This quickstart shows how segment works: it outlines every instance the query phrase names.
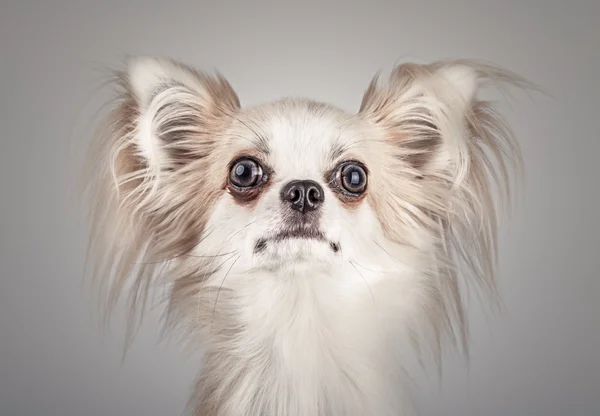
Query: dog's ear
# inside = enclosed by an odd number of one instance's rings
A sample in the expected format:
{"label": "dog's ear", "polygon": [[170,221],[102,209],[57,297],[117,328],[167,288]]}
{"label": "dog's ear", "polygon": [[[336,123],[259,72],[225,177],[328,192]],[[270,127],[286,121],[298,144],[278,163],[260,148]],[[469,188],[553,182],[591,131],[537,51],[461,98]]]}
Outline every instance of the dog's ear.
{"label": "dog's ear", "polygon": [[141,57],[129,59],[124,69],[116,74],[117,97],[111,101],[111,111],[103,121],[90,147],[83,177],[85,182],[84,197],[90,205],[90,259],[94,264],[94,273],[100,284],[110,290],[109,306],[113,305],[122,290],[130,284],[130,305],[134,311],[144,300],[151,280],[160,274],[160,270],[168,261],[192,250],[203,232],[212,204],[221,195],[224,175],[223,149],[228,147],[223,133],[239,109],[239,98],[222,75],[209,75],[170,60]]}
{"label": "dog's ear", "polygon": [[375,76],[364,95],[359,114],[372,128],[372,144],[377,147],[378,167],[373,179],[379,182],[370,188],[370,199],[377,212],[386,233],[390,239],[419,246],[424,240],[439,247],[438,258],[427,264],[444,276],[431,280],[432,290],[438,292],[438,299],[449,299],[450,304],[442,304],[436,319],[454,310],[461,324],[464,320],[456,271],[461,269],[461,276],[467,275],[487,289],[493,288],[496,262],[497,224],[501,208],[510,205],[512,183],[521,173],[521,153],[511,130],[492,103],[481,98],[486,87],[538,89],[526,80],[511,72],[484,64],[468,61],[450,61],[425,65],[409,63],[396,66],[387,77]]}
{"label": "dog's ear", "polygon": [[[505,161],[507,156],[519,155],[519,150],[510,130],[492,104],[479,98],[481,93],[487,87],[505,88],[510,87],[525,90],[540,90],[536,86],[516,74],[506,70],[481,63],[464,60],[460,61],[446,61],[425,65],[410,63],[397,65],[387,77],[375,76],[364,94],[359,113],[382,130],[389,143],[393,145],[397,156],[407,163],[417,177],[426,176],[440,176],[453,182],[459,182],[466,179],[472,169],[471,162],[479,156],[486,160],[490,157]],[[478,154],[485,146],[492,154]],[[520,160],[507,161],[519,165]]]}
{"label": "dog's ear", "polygon": [[221,75],[211,76],[195,70],[183,64],[169,60],[143,57],[129,59],[122,79],[126,95],[129,95],[129,104],[122,116],[121,122],[125,123],[135,130],[134,144],[140,156],[156,171],[176,167],[186,163],[188,158],[197,157],[210,150],[214,139],[214,130],[219,128],[222,120],[239,108],[239,99],[227,81]]}

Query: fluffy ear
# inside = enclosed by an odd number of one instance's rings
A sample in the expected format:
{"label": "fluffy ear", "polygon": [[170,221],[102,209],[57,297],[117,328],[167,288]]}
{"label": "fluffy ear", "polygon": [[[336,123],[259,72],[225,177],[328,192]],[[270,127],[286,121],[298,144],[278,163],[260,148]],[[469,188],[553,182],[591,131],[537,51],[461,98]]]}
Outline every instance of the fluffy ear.
{"label": "fluffy ear", "polygon": [[129,59],[123,81],[135,107],[136,119],[128,121],[137,125],[135,143],[140,155],[153,167],[158,168],[174,164],[179,165],[186,162],[185,157],[194,157],[203,152],[199,147],[212,145],[211,130],[225,117],[239,109],[239,99],[227,81],[221,76],[212,77],[197,71],[185,65],[168,60],[144,57]]}
{"label": "fluffy ear", "polygon": [[512,73],[492,67],[467,61],[453,61],[427,65],[409,64],[398,65],[385,80],[376,75],[365,93],[359,114],[375,128],[377,154],[380,159],[379,183],[371,188],[371,199],[389,239],[420,247],[435,247],[431,264],[430,291],[440,302],[428,308],[436,326],[452,315],[457,318],[464,343],[466,335],[457,271],[461,271],[461,277],[472,278],[485,289],[494,289],[498,201],[503,205],[510,202],[509,194],[512,169],[520,174],[521,154],[511,131],[490,103],[480,98],[481,89],[487,86],[515,86],[519,88],[532,88],[527,81]]}
{"label": "fluffy ear", "polygon": [[91,229],[89,258],[94,264],[95,277],[102,286],[110,289],[109,307],[128,283],[133,285],[130,295],[132,309],[143,300],[151,280],[168,260],[184,254],[193,248],[202,233],[211,205],[222,192],[223,175],[219,151],[227,145],[222,134],[239,108],[239,99],[222,75],[211,76],[170,60],[143,57],[129,60],[125,69],[116,75],[117,97],[111,102],[112,108],[91,145],[87,164],[85,196],[89,204]]}
{"label": "fluffy ear", "polygon": [[475,148],[485,144],[493,150],[505,153],[518,151],[510,133],[490,105],[477,97],[483,87],[497,81],[515,84],[519,87],[529,86],[525,80],[514,74],[493,67],[467,61],[441,62],[428,65],[404,64],[397,66],[385,81],[375,77],[365,92],[359,112],[384,130],[386,135],[395,146],[409,166],[415,169],[415,176],[432,175],[442,175],[447,179],[457,182],[466,178]]}

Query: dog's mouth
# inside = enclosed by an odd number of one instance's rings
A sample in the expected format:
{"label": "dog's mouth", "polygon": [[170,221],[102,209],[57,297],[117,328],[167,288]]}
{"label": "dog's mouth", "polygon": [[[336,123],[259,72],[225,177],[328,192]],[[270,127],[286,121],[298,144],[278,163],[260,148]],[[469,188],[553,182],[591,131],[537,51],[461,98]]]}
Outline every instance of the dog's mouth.
{"label": "dog's mouth", "polygon": [[259,253],[265,250],[269,243],[278,243],[287,240],[297,239],[310,240],[314,240],[319,242],[328,243],[331,249],[334,253],[338,252],[340,248],[339,243],[330,241],[328,240],[323,232],[316,228],[310,227],[297,227],[285,229],[268,237],[259,239],[254,246],[254,252]]}
{"label": "dog's mouth", "polygon": [[270,240],[277,242],[288,239],[312,239],[320,241],[326,241],[325,235],[320,230],[311,227],[309,228],[302,227],[302,228],[287,229],[280,232],[271,237]]}

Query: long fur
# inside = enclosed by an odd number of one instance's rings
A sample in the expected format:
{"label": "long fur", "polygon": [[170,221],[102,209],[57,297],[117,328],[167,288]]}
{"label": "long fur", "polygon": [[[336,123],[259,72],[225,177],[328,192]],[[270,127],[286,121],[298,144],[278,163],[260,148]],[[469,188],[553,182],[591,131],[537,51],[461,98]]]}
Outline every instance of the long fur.
{"label": "long fur", "polygon": [[[189,173],[205,169],[204,155],[212,153],[211,144],[216,140],[218,125],[212,126],[211,114],[204,112],[195,95],[175,81],[164,90],[142,120],[139,100],[132,88],[131,74],[120,70],[114,75],[116,96],[112,101],[112,108],[98,128],[84,164],[85,194],[89,202],[91,231],[88,249],[88,259],[94,268],[93,276],[106,300],[106,319],[126,286],[130,284],[128,301],[130,313],[129,324],[130,333],[141,318],[154,280],[160,277],[169,278],[162,273],[170,259],[186,255],[194,245],[194,231],[201,234],[205,219],[191,207],[204,203],[205,197],[197,187],[202,183]],[[174,156],[149,163],[143,155],[137,140],[141,130],[151,128],[145,120],[158,119],[159,130],[155,133],[165,138],[165,147],[154,152],[169,151],[169,143],[177,143]],[[214,108],[216,112],[229,113],[239,107],[239,100],[227,82],[221,77],[209,77],[183,65],[164,61],[175,69],[188,71],[198,78],[198,88],[209,87],[225,101],[222,108]],[[207,141],[192,141],[191,137],[206,136]]]}
{"label": "long fur", "polygon": [[[196,415],[265,414],[307,415],[324,414],[409,414],[410,403],[386,383],[398,379],[359,369],[378,360],[377,354],[398,361],[395,351],[404,341],[379,346],[357,338],[369,336],[373,322],[383,322],[380,341],[395,331],[408,333],[406,340],[421,349],[423,337],[439,358],[444,338],[467,347],[468,334],[462,285],[470,283],[494,296],[498,226],[503,204],[510,202],[512,173],[521,171],[521,154],[514,136],[492,104],[479,97],[482,88],[490,86],[532,88],[528,82],[514,73],[471,61],[446,61],[428,65],[400,64],[386,77],[376,76],[368,87],[356,116],[309,100],[284,100],[243,110],[234,91],[221,75],[210,76],[173,61],[144,58],[129,62],[127,70],[115,74],[117,95],[92,144],[86,166],[86,200],[91,204],[89,257],[109,312],[122,295],[127,295],[131,329],[141,318],[151,290],[161,286],[168,287],[166,324],[195,345],[201,345],[209,352],[190,409]],[[348,231],[343,243],[342,273],[365,282],[368,292],[337,305],[332,296],[345,295],[337,280],[311,279],[322,271],[316,266],[304,283],[271,281],[271,275],[306,275],[305,266],[290,266],[277,273],[254,269],[236,240],[273,225],[255,212],[272,210],[267,193],[253,209],[233,205],[226,189],[226,170],[233,155],[251,145],[276,159],[288,144],[277,145],[270,136],[302,135],[303,130],[324,132],[333,125],[340,133],[327,146],[365,157],[369,170],[369,193],[359,209],[336,204]],[[280,352],[268,352],[295,335],[292,329],[305,309],[307,326],[322,334],[314,338],[324,345],[313,357],[317,362],[327,356],[338,364],[320,368],[324,374],[304,373],[305,369],[278,361],[291,354],[304,354],[300,346]],[[310,392],[311,387],[298,381],[301,376],[320,383],[324,393]],[[339,350],[330,334],[350,340],[352,349]],[[280,312],[278,317],[263,317],[261,302]],[[292,298],[295,309],[279,304]],[[382,307],[376,311],[364,306],[371,302]],[[338,312],[354,322],[341,321]],[[311,147],[311,137],[301,142]]]}
{"label": "long fur", "polygon": [[522,160],[519,145],[510,129],[492,103],[479,98],[475,94],[465,98],[456,93],[456,86],[447,80],[435,77],[436,72],[457,68],[474,76],[475,85],[468,88],[501,87],[534,88],[528,81],[511,72],[473,61],[461,60],[427,65],[403,64],[396,67],[383,83],[377,75],[366,91],[360,111],[369,118],[377,117],[376,123],[384,126],[397,145],[390,150],[398,160],[410,160],[408,164],[398,163],[390,168],[397,177],[397,184],[404,184],[406,189],[389,190],[381,191],[381,199],[398,198],[387,203],[386,222],[395,226],[389,229],[390,239],[404,241],[407,230],[397,225],[429,233],[430,242],[435,245],[433,260],[424,272],[430,274],[430,296],[436,301],[431,303],[430,321],[434,328],[436,353],[440,355],[441,337],[447,334],[453,342],[457,330],[462,347],[468,347],[466,314],[459,284],[472,282],[494,301],[496,293],[497,239],[498,224],[503,208],[510,208],[511,194],[511,182],[520,178],[522,173]]}

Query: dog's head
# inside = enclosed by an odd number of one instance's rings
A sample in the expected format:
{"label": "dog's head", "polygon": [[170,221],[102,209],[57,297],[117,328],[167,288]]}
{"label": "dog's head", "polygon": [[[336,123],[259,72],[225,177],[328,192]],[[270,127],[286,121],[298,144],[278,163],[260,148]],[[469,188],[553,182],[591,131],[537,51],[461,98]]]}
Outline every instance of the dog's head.
{"label": "dog's head", "polygon": [[[113,289],[111,303],[128,282],[133,282],[133,306],[159,276],[173,283],[173,299],[180,303],[195,299],[211,288],[235,293],[260,279],[270,279],[271,288],[294,279],[308,279],[318,275],[329,293],[337,296],[360,285],[364,297],[373,297],[372,288],[380,283],[402,281],[418,293],[428,314],[443,322],[448,313],[462,319],[456,267],[462,259],[470,274],[487,284],[493,280],[497,213],[494,201],[496,190],[506,191],[508,164],[518,160],[518,149],[494,110],[476,95],[489,80],[522,82],[519,78],[493,68],[468,62],[445,62],[428,65],[402,64],[383,79],[375,78],[366,91],[359,112],[353,115],[329,105],[302,99],[287,99],[243,109],[230,84],[220,75],[212,76],[168,60],[140,58],[129,60],[126,70],[119,74],[120,96],[92,152],[94,212],[92,242],[102,279]],[[219,307],[213,295],[213,314]],[[398,297],[387,294],[389,303]]]}

